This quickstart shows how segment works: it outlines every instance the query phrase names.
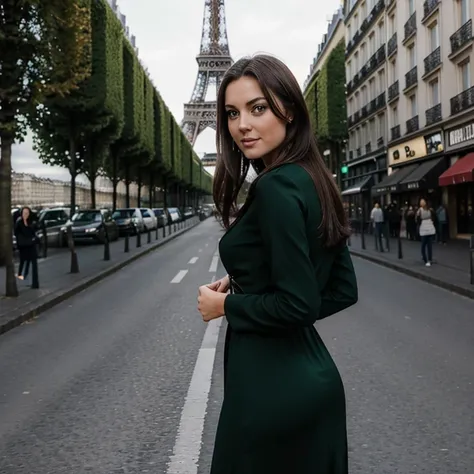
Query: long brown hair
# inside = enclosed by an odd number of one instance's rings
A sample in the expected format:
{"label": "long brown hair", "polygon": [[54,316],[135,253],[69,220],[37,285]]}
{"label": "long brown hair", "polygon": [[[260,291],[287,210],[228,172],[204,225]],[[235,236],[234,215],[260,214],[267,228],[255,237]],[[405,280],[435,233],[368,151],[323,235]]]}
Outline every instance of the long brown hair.
{"label": "long brown hair", "polygon": [[[278,166],[289,163],[296,163],[304,168],[312,177],[321,203],[322,219],[320,226],[320,235],[326,247],[336,246],[351,234],[346,214],[344,210],[339,190],[331,173],[326,166],[318,150],[315,138],[312,132],[307,107],[297,80],[286,65],[276,58],[266,55],[257,55],[253,57],[241,59],[229,68],[224,76],[218,92],[217,107],[217,132],[216,137],[217,159],[213,188],[213,198],[225,228],[229,228],[231,218],[235,217],[239,218],[250,204],[255,186],[261,176]],[[282,120],[288,122],[286,136],[276,153],[276,157],[272,164],[266,167],[262,159],[248,160],[235,145],[228,128],[225,100],[226,89],[230,83],[244,76],[254,78],[258,81],[264,95],[273,113]],[[258,175],[251,185],[246,203],[239,211],[236,205],[237,197],[247,176],[251,165]],[[293,120],[289,124],[285,111],[292,114]],[[279,108],[275,96],[281,101],[284,111]]]}

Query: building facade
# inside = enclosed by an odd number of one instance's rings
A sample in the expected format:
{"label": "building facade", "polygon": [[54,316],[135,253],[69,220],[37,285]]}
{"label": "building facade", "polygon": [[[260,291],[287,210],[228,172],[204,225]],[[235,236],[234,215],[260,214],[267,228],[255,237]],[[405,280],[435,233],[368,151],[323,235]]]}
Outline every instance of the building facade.
{"label": "building facade", "polygon": [[[363,172],[369,173],[371,167],[375,178],[366,183],[363,191],[370,206],[373,201],[396,202],[402,207],[418,205],[420,198],[425,198],[434,209],[442,203],[448,210],[451,237],[474,233],[474,173],[474,121],[473,52],[472,13],[474,9],[474,0],[383,0],[372,6],[368,0],[360,0],[346,6],[346,35],[348,42],[346,65],[348,78],[347,93],[350,134],[347,164],[349,171],[348,181],[350,185],[365,184],[360,180],[352,181],[365,173],[350,170],[358,167],[363,163],[370,163]],[[387,92],[376,113],[383,122],[375,120],[375,133],[370,125],[371,118],[366,109],[374,110],[369,102],[382,90]],[[372,144],[378,134],[385,147],[372,165],[369,160],[370,155],[363,142]],[[378,56],[369,59],[368,65],[363,61],[375,51]],[[384,176],[382,163],[388,168]]]}

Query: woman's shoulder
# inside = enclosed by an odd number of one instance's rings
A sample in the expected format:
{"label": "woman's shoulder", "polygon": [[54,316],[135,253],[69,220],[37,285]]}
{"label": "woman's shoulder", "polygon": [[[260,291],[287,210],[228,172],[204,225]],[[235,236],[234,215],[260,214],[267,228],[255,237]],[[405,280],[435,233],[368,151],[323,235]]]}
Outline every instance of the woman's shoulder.
{"label": "woman's shoulder", "polygon": [[257,189],[272,188],[278,187],[285,188],[289,186],[303,192],[306,186],[313,184],[313,181],[311,177],[305,169],[297,164],[293,163],[288,163],[273,169],[268,172],[261,178],[257,184]]}

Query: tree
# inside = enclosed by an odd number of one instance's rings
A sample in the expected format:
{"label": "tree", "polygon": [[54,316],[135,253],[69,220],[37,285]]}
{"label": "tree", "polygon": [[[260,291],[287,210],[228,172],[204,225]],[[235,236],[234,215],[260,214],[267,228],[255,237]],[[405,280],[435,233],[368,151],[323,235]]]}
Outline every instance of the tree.
{"label": "tree", "polygon": [[39,2],[34,0],[4,0],[0,5],[0,71],[0,132],[1,148],[0,171],[0,258],[6,264],[6,296],[18,296],[14,274],[12,240],[11,195],[11,154],[12,144],[16,141],[21,141],[26,133],[29,119],[43,99],[51,94],[66,95],[91,74],[86,59],[90,49],[90,40],[88,0],[51,0]]}
{"label": "tree", "polygon": [[91,204],[95,208],[95,181],[103,165],[109,146],[121,133],[123,126],[123,85],[122,50],[123,32],[121,24],[105,1],[101,0],[92,2],[91,25],[91,54],[88,58],[92,74],[77,87],[67,98],[59,94],[50,95],[38,112],[34,125],[36,134],[35,145],[43,162],[68,168],[71,176],[71,212],[75,212],[75,183],[77,175],[84,173],[91,183]]}

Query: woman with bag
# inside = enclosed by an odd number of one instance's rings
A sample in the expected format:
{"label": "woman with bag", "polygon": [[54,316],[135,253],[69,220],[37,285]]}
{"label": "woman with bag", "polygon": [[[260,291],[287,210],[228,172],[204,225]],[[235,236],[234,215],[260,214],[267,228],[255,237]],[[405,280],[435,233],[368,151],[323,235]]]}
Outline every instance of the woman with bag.
{"label": "woman with bag", "polygon": [[[21,281],[28,277],[30,263],[37,258],[36,251],[36,244],[38,240],[34,226],[31,220],[31,209],[28,207],[24,207],[21,212],[21,217],[16,222],[14,231],[17,241],[17,246],[19,251],[20,259],[19,268],[17,276]],[[23,268],[25,265],[24,274],[23,272]]]}
{"label": "woman with bag", "polygon": [[[211,474],[348,474],[348,464],[345,395],[342,381],[336,366],[314,325],[317,321],[339,312],[357,302],[358,294],[355,273],[346,243],[350,230],[339,191],[317,148],[305,102],[297,81],[288,68],[278,59],[264,55],[239,60],[226,73],[219,90],[217,108],[217,163],[214,181],[214,199],[226,231],[219,244],[220,256],[229,275],[219,281],[199,287],[198,308],[205,322],[225,316],[228,322],[224,360],[224,400],[218,425],[211,470]],[[235,203],[251,165],[258,176],[252,184],[245,204],[239,209]]]}
{"label": "woman with bag", "polygon": [[426,266],[430,268],[432,261],[432,241],[437,232],[434,224],[435,218],[433,209],[429,208],[425,199],[420,199],[420,207],[417,212],[417,219],[419,226],[419,233],[421,240],[421,251],[423,260]]}

